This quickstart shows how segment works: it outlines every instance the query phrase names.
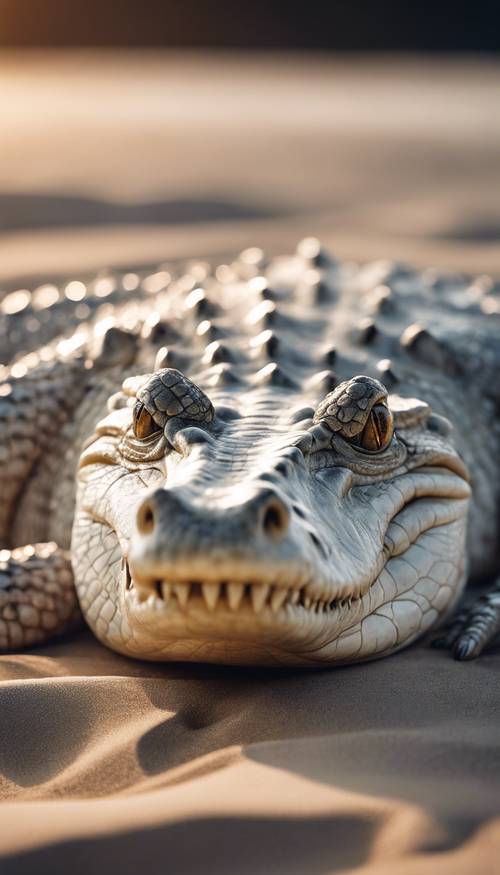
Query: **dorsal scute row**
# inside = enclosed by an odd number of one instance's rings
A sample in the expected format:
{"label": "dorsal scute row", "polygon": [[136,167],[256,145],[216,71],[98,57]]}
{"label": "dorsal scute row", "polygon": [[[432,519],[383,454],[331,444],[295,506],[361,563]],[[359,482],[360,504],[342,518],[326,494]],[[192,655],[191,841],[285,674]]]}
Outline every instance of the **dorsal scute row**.
{"label": "dorsal scute row", "polygon": [[500,310],[499,289],[488,276],[469,281],[466,277],[429,271],[418,272],[396,262],[374,262],[363,267],[335,260],[315,238],[306,238],[291,257],[270,259],[258,248],[247,249],[228,264],[213,266],[206,262],[162,266],[150,273],[104,274],[91,281],[72,280],[60,286],[47,284],[32,291],[18,290],[3,296],[0,326],[6,365],[13,363],[12,377],[21,376],[42,362],[68,356],[85,357],[98,369],[175,367],[189,374],[206,372],[209,383],[224,386],[264,383],[292,391],[328,385],[362,371],[378,376],[391,388],[416,365],[454,377],[472,368],[469,355],[459,352],[461,339],[490,337],[489,316],[497,323]]}

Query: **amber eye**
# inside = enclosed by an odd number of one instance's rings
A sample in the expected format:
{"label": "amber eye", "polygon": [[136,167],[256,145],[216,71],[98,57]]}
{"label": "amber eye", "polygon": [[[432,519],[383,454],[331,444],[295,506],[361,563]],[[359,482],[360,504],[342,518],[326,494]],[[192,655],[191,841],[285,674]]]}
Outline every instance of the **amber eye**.
{"label": "amber eye", "polygon": [[379,403],[374,405],[371,411],[367,422],[363,430],[358,437],[357,445],[364,450],[371,452],[378,452],[387,448],[393,437],[393,416],[391,412],[385,404]]}
{"label": "amber eye", "polygon": [[150,436],[154,433],[160,430],[149,412],[141,402],[136,402],[133,412],[133,429],[135,437],[142,440]]}

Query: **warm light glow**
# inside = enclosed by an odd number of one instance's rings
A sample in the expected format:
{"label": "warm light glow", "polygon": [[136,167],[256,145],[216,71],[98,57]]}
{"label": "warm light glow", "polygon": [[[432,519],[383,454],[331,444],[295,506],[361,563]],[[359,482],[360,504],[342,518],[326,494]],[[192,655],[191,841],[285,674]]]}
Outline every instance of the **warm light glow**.
{"label": "warm light glow", "polygon": [[78,281],[72,281],[67,284],[64,291],[66,296],[69,300],[75,301],[79,301],[83,299],[86,294],[86,287],[82,282]]}
{"label": "warm light glow", "polygon": [[30,303],[31,297],[30,292],[24,289],[20,289],[10,293],[5,297],[2,303],[2,309],[5,314],[12,315],[23,310]]}

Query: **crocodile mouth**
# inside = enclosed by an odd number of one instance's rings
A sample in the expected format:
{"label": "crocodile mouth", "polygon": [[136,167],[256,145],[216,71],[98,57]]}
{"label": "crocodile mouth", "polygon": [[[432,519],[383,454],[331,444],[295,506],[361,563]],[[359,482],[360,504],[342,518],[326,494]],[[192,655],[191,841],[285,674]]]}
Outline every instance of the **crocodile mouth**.
{"label": "crocodile mouth", "polygon": [[251,579],[251,568],[247,566],[239,580],[229,576],[225,579],[194,577],[204,567],[199,562],[192,566],[192,578],[186,565],[177,578],[170,563],[163,569],[161,563],[145,572],[139,571],[123,557],[124,592],[126,607],[140,625],[160,624],[165,630],[167,626],[174,636],[183,634],[186,627],[202,629],[211,634],[218,630],[222,633],[243,624],[244,628],[286,628],[290,621],[306,621],[319,629],[330,627],[331,623],[357,621],[365,614],[366,602],[380,574],[392,559],[402,559],[413,548],[422,547],[429,532],[445,529],[463,516],[470,489],[465,481],[445,469],[431,468],[421,470],[418,479],[413,477],[404,500],[392,517],[388,519],[379,554],[369,571],[345,581],[327,579],[309,564],[304,569],[290,567],[289,581],[280,571],[278,578]]}
{"label": "crocodile mouth", "polygon": [[197,614],[211,615],[232,614],[261,615],[268,612],[273,616],[282,612],[286,614],[287,609],[301,609],[318,616],[328,614],[340,608],[349,608],[360,599],[361,594],[321,594],[310,592],[311,581],[290,585],[257,582],[225,581],[168,580],[158,578],[138,581],[132,575],[126,558],[124,566],[127,593],[136,612],[145,616],[151,613],[168,615]]}
{"label": "crocodile mouth", "polygon": [[123,556],[124,591],[127,607],[139,621],[171,619],[175,628],[180,628],[184,621],[202,621],[203,625],[219,625],[218,621],[229,622],[241,617],[251,624],[252,617],[260,623],[280,623],[297,616],[307,617],[320,623],[329,620],[334,613],[338,618],[356,617],[363,601],[369,594],[382,571],[391,559],[404,556],[411,547],[418,546],[429,531],[445,528],[463,516],[470,488],[464,480],[445,468],[424,468],[409,482],[408,493],[392,517],[388,518],[378,557],[368,571],[350,580],[328,580],[308,563],[304,569],[290,567],[289,581],[280,571],[278,578],[251,579],[251,567],[242,568],[242,578],[202,579],[197,576],[204,565],[197,562],[189,574],[188,561],[178,578],[170,563],[163,569],[161,563],[145,572],[133,568]]}

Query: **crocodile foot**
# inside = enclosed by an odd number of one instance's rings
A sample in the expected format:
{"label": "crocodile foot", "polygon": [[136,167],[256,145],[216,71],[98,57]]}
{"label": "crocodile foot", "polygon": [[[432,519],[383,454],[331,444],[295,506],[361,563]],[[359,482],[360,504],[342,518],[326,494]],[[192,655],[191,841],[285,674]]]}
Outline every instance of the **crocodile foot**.
{"label": "crocodile foot", "polygon": [[479,597],[471,604],[461,609],[451,620],[448,624],[441,628],[439,634],[432,642],[433,647],[443,649],[450,649],[455,659],[460,660],[470,660],[478,657],[489,644],[491,644],[500,631],[500,578],[489,591]]}
{"label": "crocodile foot", "polygon": [[52,543],[42,543],[18,548],[14,550],[0,550],[0,652],[41,643],[74,627],[81,619],[73,578],[69,555]]}

